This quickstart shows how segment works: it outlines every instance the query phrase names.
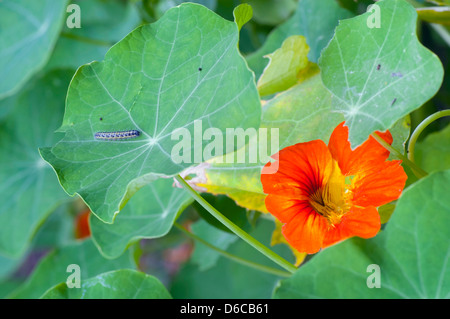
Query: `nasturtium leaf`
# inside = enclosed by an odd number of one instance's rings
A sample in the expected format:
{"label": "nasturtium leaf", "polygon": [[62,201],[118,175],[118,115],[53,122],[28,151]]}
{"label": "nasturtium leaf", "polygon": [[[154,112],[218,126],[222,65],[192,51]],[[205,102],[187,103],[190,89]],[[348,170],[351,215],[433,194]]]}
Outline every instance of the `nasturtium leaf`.
{"label": "nasturtium leaf", "polygon": [[[395,211],[385,229],[373,239],[364,240],[359,238],[347,240],[321,252],[298,270],[291,278],[281,281],[274,292],[274,298],[440,298],[449,299],[450,280],[449,246],[448,242],[450,225],[450,199],[447,193],[450,177],[450,171],[432,173],[417,182],[404,191],[397,204]],[[377,280],[376,268],[378,268],[379,288],[373,287]]]}
{"label": "nasturtium leaf", "polygon": [[243,27],[243,25],[247,23],[252,17],[253,13],[252,7],[248,4],[247,3],[243,3],[235,8],[233,12],[233,14],[234,18],[239,30]]}
{"label": "nasturtium leaf", "polygon": [[[175,299],[194,298],[204,298],[208,299],[215,298],[270,298],[271,293],[275,284],[281,277],[254,269],[221,256],[217,261],[215,266],[200,272],[199,267],[191,262],[187,263],[178,273],[174,279],[171,287],[169,291]],[[242,258],[277,269],[281,269],[274,263],[265,256],[242,240],[238,240],[232,244],[226,251]],[[268,235],[273,229],[273,222],[265,219],[259,219],[256,226],[249,234],[268,247],[270,246],[270,238]],[[294,261],[294,259],[286,246],[278,245],[271,248],[278,254],[287,260]]]}
{"label": "nasturtium leaf", "polygon": [[11,257],[19,257],[24,253],[34,233],[47,216],[62,202],[70,199],[61,188],[53,170],[39,155],[38,147],[47,146],[56,142],[61,137],[54,133],[60,123],[64,105],[65,92],[73,72],[56,71],[32,80],[13,98],[8,98],[0,101],[0,108],[7,103],[13,103],[10,113],[3,120],[0,125],[0,197],[2,204],[0,208],[0,252]]}
{"label": "nasturtium leaf", "polygon": [[[106,52],[113,44],[120,40],[140,24],[141,21],[137,7],[134,3],[117,0],[109,0],[106,6],[103,0],[78,0],[73,3],[79,6],[80,18],[80,28],[69,28],[67,24],[63,26],[62,33],[57,42],[50,58],[45,68],[47,69],[62,68],[60,67],[77,69],[80,66],[95,60],[99,60],[103,59]],[[71,20],[71,13],[68,13],[68,19]]]}
{"label": "nasturtium leaf", "polygon": [[89,278],[108,271],[125,268],[130,269],[136,268],[129,256],[125,254],[119,258],[112,260],[105,259],[99,252],[90,239],[88,239],[55,250],[43,258],[36,267],[26,282],[11,294],[8,298],[27,299],[38,298],[48,290],[55,285],[66,281],[70,275],[75,273],[74,269],[67,267],[71,265],[79,266],[79,271],[81,282]]}
{"label": "nasturtium leaf", "polygon": [[[223,250],[225,250],[234,242],[239,239],[236,235],[218,229],[209,224],[204,220],[199,220],[190,227],[193,233],[209,243]],[[207,246],[197,241],[195,243],[194,250],[191,256],[190,262],[197,264],[200,271],[204,271],[214,266],[221,255]]]}
{"label": "nasturtium leaf", "polygon": [[59,284],[45,292],[41,299],[171,299],[170,294],[161,282],[157,278],[138,271],[127,269],[122,269],[100,274],[94,277],[81,281],[81,288],[69,288],[65,282]]}
{"label": "nasturtium leaf", "polygon": [[384,0],[377,2],[377,9],[351,19],[341,21],[333,38],[322,53],[319,63],[324,84],[333,94],[332,110],[343,113],[349,130],[349,138],[353,148],[363,143],[374,130],[384,131],[389,128],[398,120],[419,107],[434,95],[442,83],[443,69],[439,58],[420,43],[417,38],[416,29],[417,14],[413,7],[404,0]]}
{"label": "nasturtium leaf", "polygon": [[257,83],[258,90],[261,96],[265,96],[277,93],[287,89],[307,78],[313,75],[319,71],[316,65],[310,62],[307,57],[309,50],[305,36],[291,36],[283,42],[281,47],[271,54],[267,55],[270,61]]}
{"label": "nasturtium leaf", "polygon": [[422,140],[416,143],[414,157],[417,164],[427,172],[450,169],[450,124],[447,127],[440,131],[431,133]]}
{"label": "nasturtium leaf", "polygon": [[0,4],[0,78],[3,79],[0,83],[0,99],[6,96],[13,94],[19,90],[31,76],[43,67],[47,61],[58,36],[62,26],[68,0],[43,0],[39,1],[25,0],[3,0]]}
{"label": "nasturtium leaf", "polygon": [[162,178],[148,184],[138,191],[122,210],[115,220],[114,224],[106,224],[91,214],[90,219],[90,227],[93,240],[103,255],[108,258],[115,258],[121,255],[126,248],[142,238],[155,238],[164,236],[171,228],[178,212],[184,209],[192,200],[191,196],[183,189],[172,187],[173,179],[168,179]]}
{"label": "nasturtium leaf", "polygon": [[340,7],[336,0],[299,0],[296,10],[292,16],[285,22],[276,28],[270,33],[262,47],[250,55],[246,58],[250,67],[255,72],[257,80],[269,61],[264,56],[273,52],[281,46],[284,40],[293,35],[302,35],[306,37],[310,50],[308,56],[309,60],[313,62],[317,62],[322,49],[326,46],[332,37],[339,20],[351,17],[352,13]]}
{"label": "nasturtium leaf", "polygon": [[[31,245],[33,249],[45,249],[65,246],[73,243],[77,241],[76,234],[76,222],[75,213],[72,206],[68,204],[63,204],[56,209],[45,221],[39,228],[33,238]],[[77,202],[73,202],[72,205]]]}
{"label": "nasturtium leaf", "polygon": [[[171,9],[157,22],[137,28],[108,51],[103,62],[94,62],[79,68],[72,81],[68,93],[64,118],[60,131],[65,133],[65,137],[52,148],[41,149],[41,156],[53,166],[57,173],[61,184],[69,194],[79,194],[97,217],[110,224],[129,198],[141,187],[158,176],[177,174],[187,167],[208,158],[201,158],[203,147],[210,142],[202,140],[204,130],[215,127],[225,136],[226,128],[259,127],[261,107],[253,76],[237,49],[238,29],[236,23],[225,20],[203,6],[187,3]],[[140,136],[129,140],[109,141],[95,140],[95,132],[112,132],[138,129]],[[187,160],[179,157],[187,154],[195,155]],[[175,151],[181,142],[183,147],[180,153]]]}

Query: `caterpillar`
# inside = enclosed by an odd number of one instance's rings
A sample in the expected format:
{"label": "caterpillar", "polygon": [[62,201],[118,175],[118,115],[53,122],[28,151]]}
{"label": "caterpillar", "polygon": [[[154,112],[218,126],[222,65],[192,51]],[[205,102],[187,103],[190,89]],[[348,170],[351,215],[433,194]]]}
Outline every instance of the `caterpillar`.
{"label": "caterpillar", "polygon": [[127,131],[107,132],[99,132],[95,133],[95,139],[102,140],[121,140],[133,138],[140,136],[140,132],[136,130],[129,130]]}

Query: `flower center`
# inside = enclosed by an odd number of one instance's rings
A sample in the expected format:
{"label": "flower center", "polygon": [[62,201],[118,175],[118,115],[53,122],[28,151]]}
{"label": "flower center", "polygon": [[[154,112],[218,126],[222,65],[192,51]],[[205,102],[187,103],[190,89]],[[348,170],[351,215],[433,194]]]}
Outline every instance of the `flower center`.
{"label": "flower center", "polygon": [[309,198],[309,202],[313,209],[319,214],[325,217],[330,225],[333,226],[339,224],[343,215],[348,212],[350,205],[347,200],[348,196],[348,191],[345,177],[341,172],[337,162],[333,160],[332,164],[327,168],[322,187],[318,188]]}

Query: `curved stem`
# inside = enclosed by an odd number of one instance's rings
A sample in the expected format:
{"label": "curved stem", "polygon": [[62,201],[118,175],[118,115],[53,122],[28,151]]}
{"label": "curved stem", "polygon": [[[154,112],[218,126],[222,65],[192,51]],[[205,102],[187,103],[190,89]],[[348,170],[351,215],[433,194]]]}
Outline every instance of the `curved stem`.
{"label": "curved stem", "polygon": [[416,142],[419,136],[426,127],[434,121],[442,117],[449,116],[450,116],[450,110],[445,110],[434,113],[422,121],[416,128],[412,134],[408,145],[408,159],[413,162],[414,162],[414,151]]}
{"label": "curved stem", "polygon": [[422,178],[429,174],[414,163],[411,161],[399,151],[398,150],[394,148],[376,133],[375,132],[371,134],[373,138],[389,151],[402,161],[402,162],[410,167],[413,172],[418,178]]}
{"label": "curved stem", "polygon": [[95,45],[99,46],[110,47],[114,44],[113,42],[109,42],[101,40],[94,39],[78,35],[72,34],[73,33],[62,32],[61,35],[63,37],[71,39],[78,41]]}
{"label": "curved stem", "polygon": [[226,217],[218,211],[198,194],[179,174],[175,178],[190,194],[197,202],[219,221],[223,224],[234,233],[253,247],[259,251],[267,257],[291,273],[294,273],[297,269],[293,264],[287,261],[283,258],[265,246],[257,240],[248,234]]}
{"label": "curved stem", "polygon": [[290,277],[292,273],[278,269],[267,266],[257,263],[248,260],[232,254],[228,253],[228,252],[217,247],[204,240],[198,236],[190,232],[182,226],[175,222],[174,225],[177,228],[189,237],[203,244],[227,258],[236,262],[255,269],[271,274],[284,277]]}

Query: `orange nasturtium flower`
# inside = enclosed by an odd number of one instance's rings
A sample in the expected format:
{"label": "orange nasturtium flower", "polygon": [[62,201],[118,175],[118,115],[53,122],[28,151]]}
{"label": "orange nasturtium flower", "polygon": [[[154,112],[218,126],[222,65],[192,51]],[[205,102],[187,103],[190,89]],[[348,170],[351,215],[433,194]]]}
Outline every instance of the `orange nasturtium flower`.
{"label": "orange nasturtium flower", "polygon": [[[353,236],[368,238],[375,236],[380,229],[380,217],[376,208],[398,198],[403,190],[407,177],[399,160],[386,161],[390,153],[372,137],[352,151],[348,138],[348,128],[342,123],[334,129],[327,146],[322,140],[316,140],[287,147],[272,156],[276,163],[267,163],[263,169],[261,179],[264,191],[268,195],[265,201],[267,210],[283,223],[282,232],[287,241],[298,251],[311,254],[340,241]],[[376,133],[391,145],[393,139],[388,130],[386,133]],[[278,165],[278,170],[271,174],[271,165]]]}

